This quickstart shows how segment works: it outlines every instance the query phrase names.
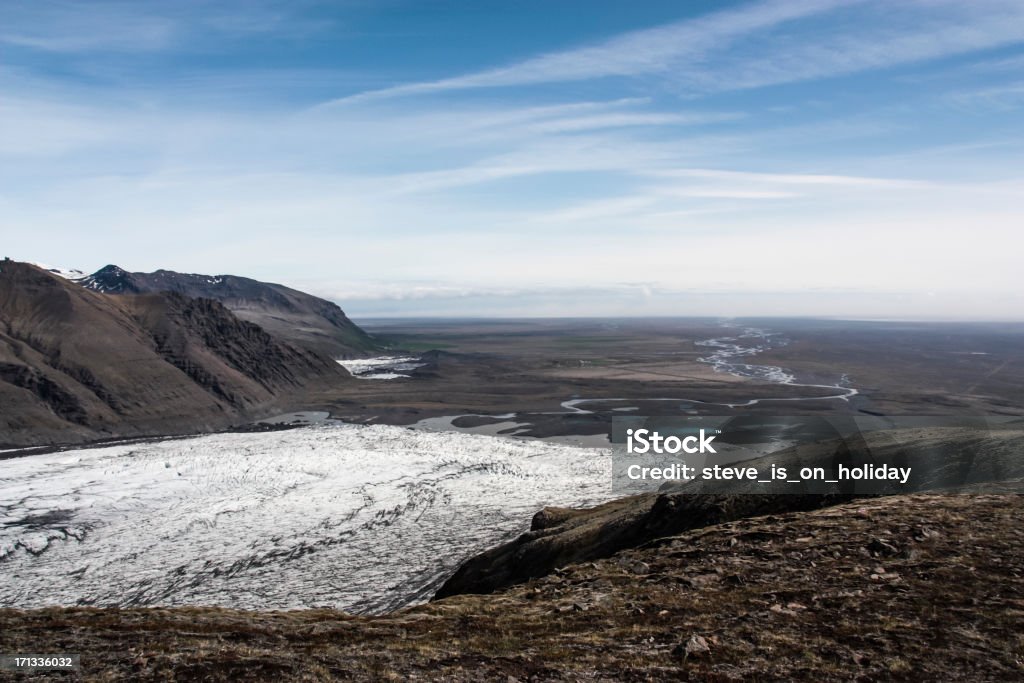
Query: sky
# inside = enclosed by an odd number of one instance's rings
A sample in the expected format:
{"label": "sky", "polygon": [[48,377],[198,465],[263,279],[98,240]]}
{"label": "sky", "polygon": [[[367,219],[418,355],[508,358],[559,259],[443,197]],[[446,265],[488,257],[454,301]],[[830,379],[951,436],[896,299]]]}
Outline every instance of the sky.
{"label": "sky", "polygon": [[0,0],[0,242],[5,256],[91,272],[111,262],[129,270],[233,274],[280,282],[332,299],[353,316],[808,316],[920,319],[1024,319],[1024,2],[1014,0],[765,0],[726,2],[639,0],[416,0],[95,2]]}

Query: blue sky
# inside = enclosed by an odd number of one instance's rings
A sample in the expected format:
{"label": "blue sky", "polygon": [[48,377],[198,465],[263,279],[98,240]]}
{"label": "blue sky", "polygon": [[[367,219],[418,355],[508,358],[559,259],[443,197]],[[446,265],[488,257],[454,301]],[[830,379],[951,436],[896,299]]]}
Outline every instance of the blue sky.
{"label": "blue sky", "polygon": [[334,299],[353,315],[809,315],[852,317],[1024,319],[1024,115],[1024,4],[1018,0],[772,0],[757,2],[466,1],[346,0],[335,2],[64,2],[0,0],[0,230],[9,256],[91,271],[111,262],[129,269],[241,274],[286,283]]}

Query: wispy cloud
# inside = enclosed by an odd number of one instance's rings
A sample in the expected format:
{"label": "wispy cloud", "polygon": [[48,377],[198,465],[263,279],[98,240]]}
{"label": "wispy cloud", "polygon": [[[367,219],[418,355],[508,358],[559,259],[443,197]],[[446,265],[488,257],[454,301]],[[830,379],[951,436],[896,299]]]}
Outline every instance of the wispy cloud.
{"label": "wispy cloud", "polygon": [[1006,110],[1016,109],[1024,107],[1024,80],[987,87],[958,90],[947,95],[948,100],[961,107],[977,108],[982,107],[988,109],[996,108]]}
{"label": "wispy cloud", "polygon": [[531,130],[542,133],[554,133],[584,131],[627,127],[692,125],[735,120],[741,118],[741,114],[686,114],[664,113],[624,113],[622,114],[605,114],[575,117],[569,117],[539,122],[530,126]]}
{"label": "wispy cloud", "polygon": [[797,193],[779,190],[769,190],[709,187],[691,187],[687,188],[680,188],[668,191],[662,193],[684,198],[690,197],[697,198],[755,200],[774,199],[785,199],[799,196]]}
{"label": "wispy cloud", "polygon": [[[207,3],[194,0],[178,0],[172,3],[137,2],[129,0],[102,0],[88,3],[71,0],[35,0],[25,3],[11,2],[0,5],[0,44],[54,53],[148,53],[165,51],[172,48],[197,47],[201,38],[232,36],[250,36],[271,31],[315,28],[317,23],[297,20],[287,10],[287,6],[262,0]],[[208,48],[211,42],[204,40],[201,44]]]}
{"label": "wispy cloud", "polygon": [[[701,92],[742,89],[828,77],[900,65],[996,47],[1024,40],[1024,4],[1011,0],[977,0],[971,3],[935,2],[905,2],[896,7],[880,0],[768,0],[686,21],[623,34],[599,44],[546,54],[503,67],[457,76],[372,90],[334,100],[332,104],[346,104],[383,98],[483,88],[519,86],[655,74],[672,87]],[[836,13],[856,14],[856,21],[841,19],[826,27],[813,22],[819,17]],[[795,23],[795,31],[779,30]]]}
{"label": "wispy cloud", "polygon": [[705,17],[619,35],[601,44],[546,54],[507,66],[434,81],[406,84],[362,93],[334,101],[340,103],[398,96],[487,87],[518,86],[583,80],[613,76],[629,76],[668,71],[684,60],[698,58],[707,52],[722,48],[751,33],[791,21],[859,3],[865,0],[767,0],[735,10],[724,11]]}
{"label": "wispy cloud", "polygon": [[940,2],[902,3],[896,11],[889,2],[876,3],[852,31],[841,24],[824,30],[801,34],[798,39],[785,35],[767,35],[751,50],[732,55],[720,55],[713,68],[693,70],[682,75],[680,81],[710,91],[752,88],[825,78],[871,70],[901,66],[1014,44],[1024,40],[1024,4],[1010,0],[980,0],[970,3]]}
{"label": "wispy cloud", "polygon": [[821,186],[840,186],[876,189],[888,188],[893,189],[924,188],[930,183],[918,180],[822,174],[772,173],[764,173],[730,170],[685,168],[651,172],[656,177],[694,178],[788,185]]}
{"label": "wispy cloud", "polygon": [[42,0],[34,3],[5,3],[0,10],[0,44],[54,52],[78,52],[92,50],[105,50],[117,52],[132,52],[162,50],[170,46],[178,36],[179,26],[177,21],[146,9],[142,3],[83,3]]}

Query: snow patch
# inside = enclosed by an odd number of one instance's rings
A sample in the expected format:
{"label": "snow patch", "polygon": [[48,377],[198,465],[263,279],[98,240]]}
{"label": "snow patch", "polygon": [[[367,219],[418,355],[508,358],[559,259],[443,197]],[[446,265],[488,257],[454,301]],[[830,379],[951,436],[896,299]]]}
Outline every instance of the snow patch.
{"label": "snow patch", "polygon": [[70,269],[55,267],[41,263],[33,262],[31,264],[66,279],[71,280],[79,280],[87,277],[87,274],[82,271],[75,269]]}

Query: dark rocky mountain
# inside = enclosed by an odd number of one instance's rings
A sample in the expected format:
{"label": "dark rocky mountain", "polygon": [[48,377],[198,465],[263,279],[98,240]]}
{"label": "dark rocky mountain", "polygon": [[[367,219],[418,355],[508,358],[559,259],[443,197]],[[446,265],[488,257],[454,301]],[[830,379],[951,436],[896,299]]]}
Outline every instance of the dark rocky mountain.
{"label": "dark rocky mountain", "polygon": [[120,436],[205,431],[292,407],[290,402],[311,389],[322,389],[349,381],[347,374],[330,358],[274,337],[257,325],[239,318],[220,302],[171,292],[118,296],[92,291],[30,264],[0,261],[0,406],[0,444],[32,445]]}
{"label": "dark rocky mountain", "polygon": [[341,308],[331,302],[285,286],[232,275],[185,274],[167,270],[158,270],[152,273],[128,272],[114,265],[109,265],[87,277],[75,281],[93,291],[110,294],[136,294],[160,292],[175,292],[193,298],[205,298],[219,301],[238,317],[257,324],[276,337],[335,358],[359,357],[379,350],[379,346],[369,335],[347,318]]}

